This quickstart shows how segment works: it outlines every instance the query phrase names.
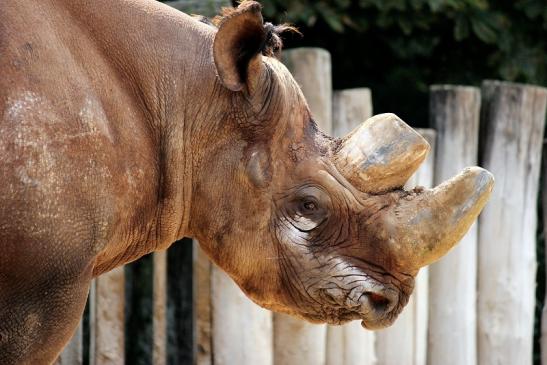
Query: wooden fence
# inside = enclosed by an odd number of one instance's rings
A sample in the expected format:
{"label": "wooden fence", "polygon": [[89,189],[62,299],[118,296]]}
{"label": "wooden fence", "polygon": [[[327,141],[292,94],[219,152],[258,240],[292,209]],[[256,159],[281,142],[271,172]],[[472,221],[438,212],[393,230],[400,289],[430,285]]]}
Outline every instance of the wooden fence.
{"label": "wooden fence", "polygon": [[[481,88],[444,85],[430,87],[430,124],[434,129],[419,130],[433,146],[432,153],[406,186],[432,186],[452,176],[464,167],[479,164],[490,170],[497,180],[492,198],[477,222],[458,246],[439,262],[421,271],[411,300],[393,327],[375,332],[365,331],[357,322],[338,327],[309,324],[281,314],[273,314],[254,305],[221,270],[211,264],[200,250],[197,243],[187,239],[177,243],[166,252],[157,252],[125,268],[119,268],[96,279],[91,290],[86,317],[72,341],[58,360],[58,364],[181,364],[218,365],[224,364],[329,365],[415,365],[532,364],[532,354],[536,277],[536,251],[537,203],[547,98],[547,90],[539,87],[486,80]],[[332,92],[330,54],[322,49],[303,48],[285,51],[284,61],[300,84],[323,131],[339,137],[372,115],[371,92],[364,88]],[[547,349],[547,334],[541,340]]]}

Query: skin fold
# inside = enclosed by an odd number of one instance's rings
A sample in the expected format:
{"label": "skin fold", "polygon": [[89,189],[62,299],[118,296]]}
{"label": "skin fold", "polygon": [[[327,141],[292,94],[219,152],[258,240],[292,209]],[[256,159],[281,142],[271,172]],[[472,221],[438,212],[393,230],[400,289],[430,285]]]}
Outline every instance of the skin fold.
{"label": "skin fold", "polygon": [[[279,35],[287,27],[264,24],[258,3],[247,0],[209,25],[152,0],[22,0],[0,2],[0,253],[0,364],[48,364],[54,361],[74,331],[82,314],[92,278],[151,252],[164,249],[182,237],[196,237],[209,257],[231,277],[252,300],[264,307],[318,323],[338,324],[358,319],[370,329],[391,325],[408,300],[419,268],[441,257],[461,238],[485,204],[494,182],[490,174],[480,168],[470,169],[434,190],[405,192],[400,187],[424,158],[428,147],[397,117],[386,114],[351,136],[336,140],[319,131],[297,83],[277,59],[281,46]],[[376,142],[368,151],[363,144],[369,133]],[[381,144],[383,136],[394,135],[392,144]]]}

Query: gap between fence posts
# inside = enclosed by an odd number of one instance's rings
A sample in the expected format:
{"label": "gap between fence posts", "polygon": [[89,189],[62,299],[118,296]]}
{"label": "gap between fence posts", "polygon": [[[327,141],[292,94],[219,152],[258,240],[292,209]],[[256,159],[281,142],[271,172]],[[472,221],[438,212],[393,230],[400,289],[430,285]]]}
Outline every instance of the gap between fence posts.
{"label": "gap between fence posts", "polygon": [[[376,354],[378,359],[377,364],[381,365],[402,364],[425,365],[426,361],[427,335],[428,309],[428,268],[422,268],[417,276],[414,291],[410,298],[408,303],[396,321],[391,327],[376,332]],[[435,163],[436,133],[431,129],[418,129],[417,131],[426,139],[431,146],[431,150],[425,161],[405,185],[405,189],[410,190],[417,186],[429,188],[433,185],[434,167]]]}
{"label": "gap between fence posts", "polygon": [[[300,86],[307,100],[313,117],[322,131],[328,134],[332,134],[332,92],[331,59],[328,51],[318,48],[299,48],[285,51],[283,60]],[[326,325],[311,324],[284,314],[274,314],[274,364],[293,365],[301,365],[305,364],[324,365],[326,360]]]}
{"label": "gap between fence posts", "polygon": [[536,270],[536,212],[540,165],[547,99],[547,90],[539,87],[496,81],[485,81],[482,86],[481,155],[483,166],[493,173],[496,183],[490,200],[479,218],[479,277],[478,315],[479,365],[512,364],[527,365],[532,364],[533,332],[535,300]]}
{"label": "gap between fence posts", "polygon": [[[360,325],[360,321],[353,321],[349,323],[341,326],[327,326],[327,334],[326,365],[375,365],[374,332],[366,330]],[[335,91],[333,95],[333,111],[332,116],[333,124],[332,128],[334,137],[341,137],[347,134],[367,119],[372,116],[372,103],[370,90],[366,88],[356,88],[344,90]]]}
{"label": "gap between fence posts", "polygon": [[[430,266],[429,287],[429,332],[428,355],[430,364],[457,365],[463,364],[472,365],[477,363],[476,321],[477,251],[477,226],[475,222],[454,249],[439,261]],[[477,165],[478,155],[480,108],[480,92],[478,88],[472,87],[448,85],[435,85],[430,88],[430,125],[437,130],[437,144],[434,183],[437,185],[449,179],[467,167]]]}

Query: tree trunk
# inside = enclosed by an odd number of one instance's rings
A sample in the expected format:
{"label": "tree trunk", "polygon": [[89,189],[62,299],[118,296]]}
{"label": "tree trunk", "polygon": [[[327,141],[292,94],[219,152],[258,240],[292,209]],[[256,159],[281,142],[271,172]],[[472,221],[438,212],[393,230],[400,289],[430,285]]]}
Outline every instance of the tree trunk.
{"label": "tree trunk", "polygon": [[478,317],[479,361],[480,365],[497,364],[532,364],[532,355],[536,276],[536,212],[540,165],[547,99],[547,90],[543,88],[488,80],[482,86],[483,108],[481,130],[482,143],[481,150],[482,164],[495,175],[496,183],[490,201],[479,218],[479,276]]}
{"label": "tree trunk", "polygon": [[[301,87],[310,107],[313,117],[322,131],[328,134],[332,133],[332,94],[331,63],[330,54],[326,50],[315,48],[300,48],[285,51],[283,60]],[[326,346],[326,326],[310,324],[283,314],[275,314],[274,319],[274,355],[276,364],[291,365],[298,365],[309,364],[320,365],[325,364]]]}
{"label": "tree trunk", "polygon": [[[473,365],[477,363],[476,323],[477,243],[477,227],[475,223],[456,247],[438,262],[430,266],[429,329],[429,364],[438,364],[457,365],[462,364]],[[437,145],[434,183],[438,184],[454,176],[466,167],[477,165],[478,159],[478,148],[480,109],[480,92],[478,88],[458,86],[440,85],[431,87],[430,102],[430,123],[437,131]]]}
{"label": "tree trunk", "polygon": [[[425,365],[427,343],[428,299],[428,268],[422,268],[418,274],[414,291],[407,305],[392,327],[376,332],[376,352],[379,365],[404,364]],[[429,187],[433,186],[433,177],[435,157],[435,131],[428,129],[417,130],[431,144],[431,150],[425,161],[405,185],[405,189],[411,189],[417,186]]]}

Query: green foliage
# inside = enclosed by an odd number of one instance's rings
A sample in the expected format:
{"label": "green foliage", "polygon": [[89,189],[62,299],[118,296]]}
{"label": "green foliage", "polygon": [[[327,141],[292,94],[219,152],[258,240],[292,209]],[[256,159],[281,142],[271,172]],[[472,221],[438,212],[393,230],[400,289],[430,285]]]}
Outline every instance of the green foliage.
{"label": "green foliage", "polygon": [[179,10],[189,14],[197,14],[209,17],[212,17],[218,14],[220,8],[226,6],[230,6],[231,4],[230,0],[186,0],[178,1],[162,0],[158,0],[161,2],[165,2]]}
{"label": "green foliage", "polygon": [[278,22],[291,22],[300,27],[304,34],[304,39],[289,41],[289,45],[321,46],[330,50],[333,55],[334,87],[370,86],[375,94],[377,111],[393,110],[418,119],[417,125],[424,125],[425,112],[415,112],[416,102],[426,103],[428,85],[435,83],[454,83],[477,84],[484,78],[493,78],[538,84],[547,84],[547,3],[543,0],[352,0],[262,0],[265,17]]}
{"label": "green foliage", "polygon": [[[546,73],[547,33],[547,3],[543,0],[519,0],[514,2],[479,0],[360,0],[356,1],[344,0],[319,1],[281,0],[264,0],[265,16],[276,18],[281,13],[287,21],[312,27],[319,21],[324,21],[332,31],[339,33],[350,31],[365,33],[373,28],[388,31],[400,31],[400,37],[395,38],[396,53],[403,58],[412,57],[416,55],[431,56],[434,51],[431,43],[438,43],[438,29],[451,28],[451,40],[459,42],[469,39],[484,46],[491,45],[493,51],[487,61],[499,71],[499,76],[505,79],[545,83]],[[418,35],[429,33],[429,37],[423,38],[421,44],[401,42],[396,38]]]}

